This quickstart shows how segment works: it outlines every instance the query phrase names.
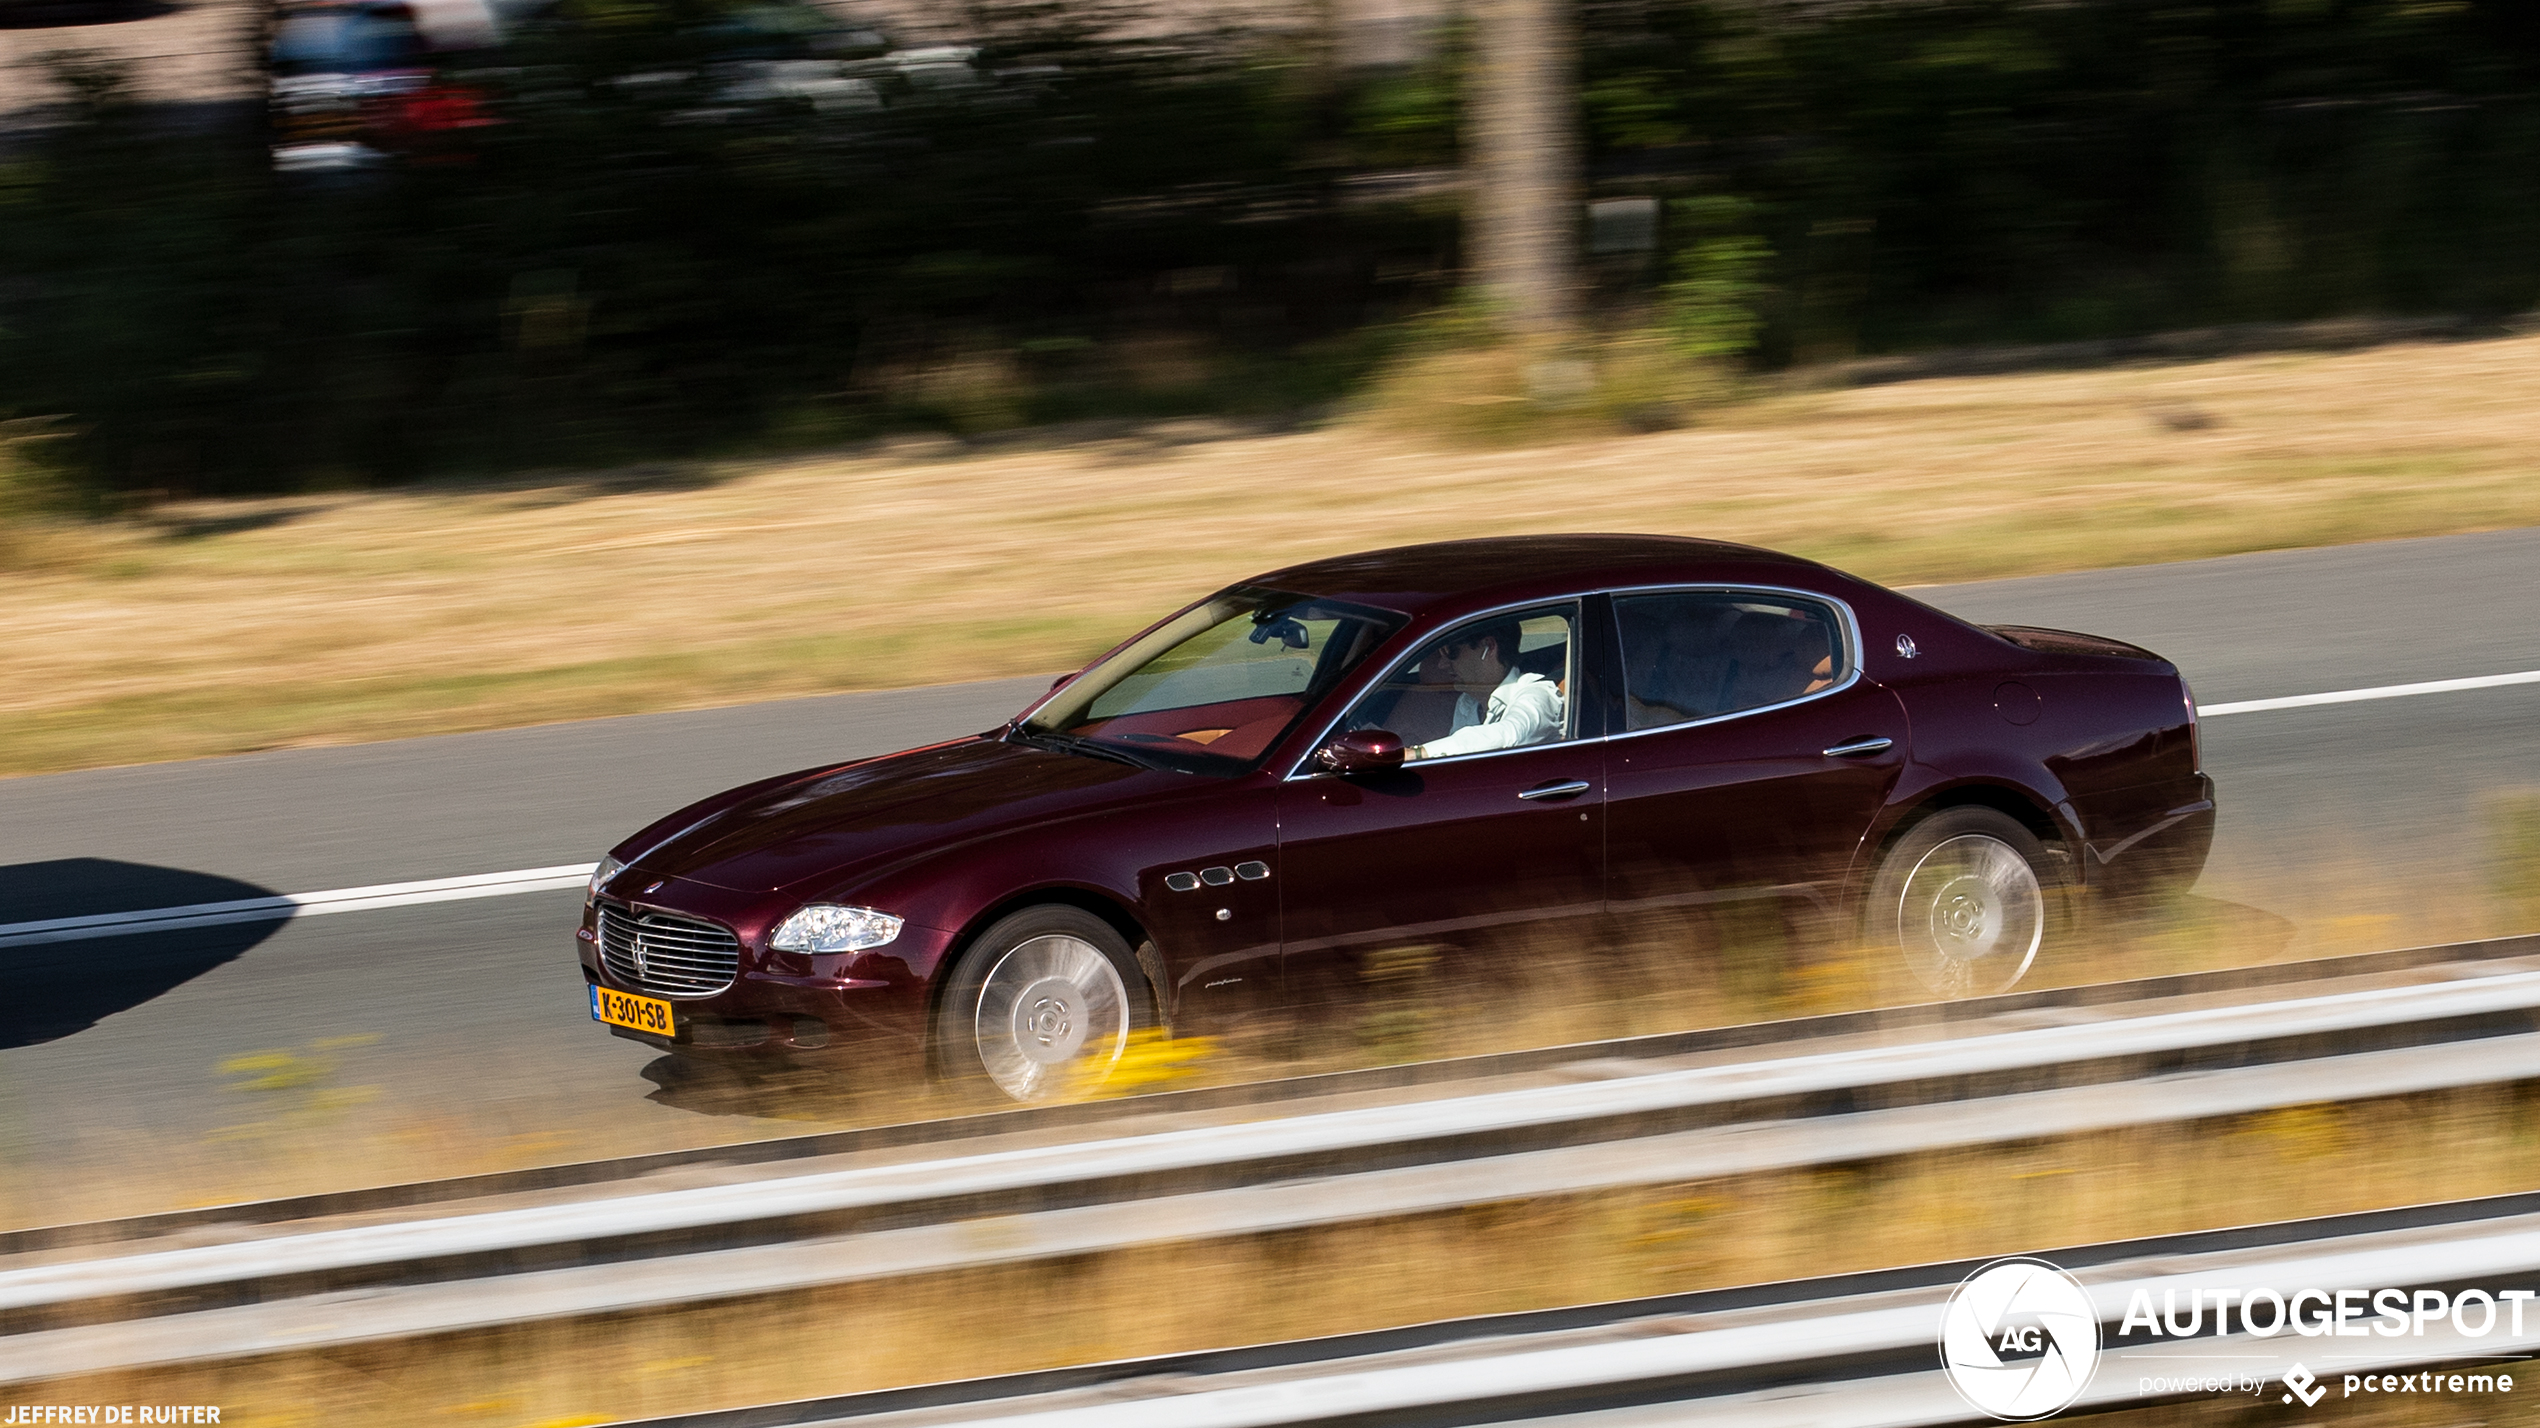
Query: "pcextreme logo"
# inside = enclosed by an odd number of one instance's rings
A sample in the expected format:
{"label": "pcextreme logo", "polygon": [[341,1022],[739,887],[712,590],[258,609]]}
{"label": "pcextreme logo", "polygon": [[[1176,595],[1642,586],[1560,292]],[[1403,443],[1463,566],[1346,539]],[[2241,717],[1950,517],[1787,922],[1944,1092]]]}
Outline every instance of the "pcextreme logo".
{"label": "pcextreme logo", "polygon": [[2297,1362],[2281,1378],[2286,1391],[2281,1400],[2289,1404],[2298,1398],[2305,1408],[2315,1406],[2328,1392],[2306,1366]]}
{"label": "pcextreme logo", "polygon": [[[2266,1286],[2202,1287],[2165,1283],[2156,1304],[2151,1288],[2135,1287],[2110,1342],[2103,1343],[2098,1312],[2087,1289],[2057,1265],[2025,1255],[1986,1263],[1961,1281],[1943,1309],[1939,1348],[1946,1377],[1969,1406],[1997,1420],[2024,1422],[2047,1418],[2075,1404],[2090,1387],[2104,1353],[2125,1361],[2137,1397],[2149,1399],[2213,1393],[2315,1408],[2331,1396],[2510,1394],[2515,1387],[2512,1370],[2532,1358],[2524,1311],[2540,1294],[2528,1289],[2298,1289],[2288,1294]],[[2333,1363],[2326,1377],[2286,1355],[2267,1368],[2264,1342],[2282,1335],[2290,1339],[2425,1338],[2424,1354],[2384,1349],[2342,1354],[2334,1342],[2310,1346]]]}
{"label": "pcextreme logo", "polygon": [[1992,1262],[1976,1270],[1959,1285],[1944,1310],[1939,1348],[1948,1380],[1969,1405],[1997,1420],[2027,1421],[2045,1418],[2073,1404],[2090,1384],[2100,1350],[2098,1317],[2087,1292],[2073,1277],[2043,1259],[2013,1258]]}

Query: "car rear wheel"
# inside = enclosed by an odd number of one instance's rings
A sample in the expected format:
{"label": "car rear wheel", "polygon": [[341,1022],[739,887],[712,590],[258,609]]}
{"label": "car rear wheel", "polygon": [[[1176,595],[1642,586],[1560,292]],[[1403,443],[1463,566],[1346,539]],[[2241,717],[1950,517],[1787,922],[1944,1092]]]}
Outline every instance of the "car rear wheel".
{"label": "car rear wheel", "polygon": [[1960,807],[1936,813],[1910,828],[1886,854],[1872,883],[1864,927],[1872,943],[1897,946],[1909,970],[1929,990],[1949,999],[2006,992],[2024,975],[2048,938],[2058,895],[2044,847],[2030,831],[2002,813],[1988,808]]}
{"label": "car rear wheel", "polygon": [[1096,916],[1073,907],[1036,907],[1016,912],[990,927],[963,953],[938,1011],[936,1037],[941,1062],[956,1079],[982,1078],[1015,1101],[1034,1102],[1089,1090],[1106,1078],[1127,1047],[1130,1033],[1153,1024],[1152,1000],[1144,977],[1120,934]]}

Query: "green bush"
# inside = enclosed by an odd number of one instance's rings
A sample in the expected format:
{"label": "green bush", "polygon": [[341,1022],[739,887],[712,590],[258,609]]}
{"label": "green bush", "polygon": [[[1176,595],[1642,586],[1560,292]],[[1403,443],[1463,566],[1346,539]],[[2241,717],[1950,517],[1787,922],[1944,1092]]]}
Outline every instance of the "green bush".
{"label": "green bush", "polygon": [[1740,358],[1754,349],[1765,324],[1761,306],[1770,291],[1764,279],[1773,256],[1769,243],[1743,230],[1751,214],[1751,206],[1734,198],[1714,197],[1680,200],[1672,206],[1679,226],[1689,237],[1672,259],[1673,278],[1661,289],[1663,321],[1677,349],[1695,359]]}

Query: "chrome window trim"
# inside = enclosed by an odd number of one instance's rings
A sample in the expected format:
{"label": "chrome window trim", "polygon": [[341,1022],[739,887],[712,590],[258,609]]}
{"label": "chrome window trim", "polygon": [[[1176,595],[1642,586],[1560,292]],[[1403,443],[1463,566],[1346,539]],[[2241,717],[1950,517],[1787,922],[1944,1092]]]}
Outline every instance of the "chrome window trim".
{"label": "chrome window trim", "polygon": [[[1313,760],[1358,703],[1421,652],[1433,647],[1437,637],[1423,637],[1391,662],[1325,725],[1281,781],[1290,782],[1340,776],[1332,771],[1312,767]],[[1565,605],[1571,609],[1572,678],[1577,679],[1579,646],[1584,638],[1586,594],[1509,603],[1481,610],[1449,623],[1442,634],[1497,616],[1524,611],[1546,610]],[[1602,741],[1571,736],[1556,741],[1417,761],[1424,766],[1443,766],[1474,760]],[[1564,717],[1569,729],[1576,730],[1577,707],[1564,699]]]}
{"label": "chrome window trim", "polygon": [[1712,725],[1794,707],[1844,692],[1861,681],[1858,669],[1827,688],[1788,700],[1644,729],[1626,731],[1605,736],[1606,741],[1626,740],[1653,734],[1674,732]]}
{"label": "chrome window trim", "polygon": [[[1608,742],[1711,725],[1793,707],[1842,693],[1862,681],[1862,645],[1858,617],[1848,602],[1832,595],[1791,587],[1709,583],[1705,584],[1625,587],[1604,592],[1614,599],[1645,595],[1718,593],[1727,594],[1756,594],[1797,598],[1827,606],[1836,612],[1842,636],[1848,643],[1850,656],[1844,676],[1828,687],[1787,700],[1642,729],[1611,732],[1604,736]],[[1621,658],[1619,612],[1616,618],[1617,658]]]}

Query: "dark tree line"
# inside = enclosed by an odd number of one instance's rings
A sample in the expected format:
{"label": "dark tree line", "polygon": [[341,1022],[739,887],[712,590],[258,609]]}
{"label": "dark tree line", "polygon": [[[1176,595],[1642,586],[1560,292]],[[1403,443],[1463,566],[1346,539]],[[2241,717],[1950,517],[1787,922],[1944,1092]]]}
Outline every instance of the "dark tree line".
{"label": "dark tree line", "polygon": [[[473,80],[503,123],[353,180],[276,176],[257,125],[179,131],[90,73],[76,119],[0,159],[0,418],[53,418],[53,460],[96,489],[246,490],[813,443],[914,424],[963,429],[1091,415],[1308,408],[1344,395],[1382,354],[1389,323],[1451,297],[1465,264],[1453,174],[1471,152],[1472,33],[1449,23],[1415,64],[1350,70],[1310,33],[1158,37],[1085,5],[989,9],[973,82],[898,90],[879,111],[717,106],[697,53],[719,0],[574,0]],[[1648,322],[1711,254],[1733,255],[1765,364],[1939,344],[2090,337],[2214,323],[2392,312],[2518,313],[2540,300],[2540,8],[2507,0],[1934,0],[1576,0],[1581,196],[1662,199],[1659,252],[1596,258],[1585,321]]]}
{"label": "dark tree line", "polygon": [[1585,0],[1590,129],[1609,184],[1671,152],[1692,184],[1748,199],[1778,258],[1767,350],[1773,358],[1969,341],[2077,338],[2189,325],[2404,311],[2520,312],[2540,289],[2540,9],[2508,0],[2287,0],[1902,3],[1778,0],[1702,5]]}

